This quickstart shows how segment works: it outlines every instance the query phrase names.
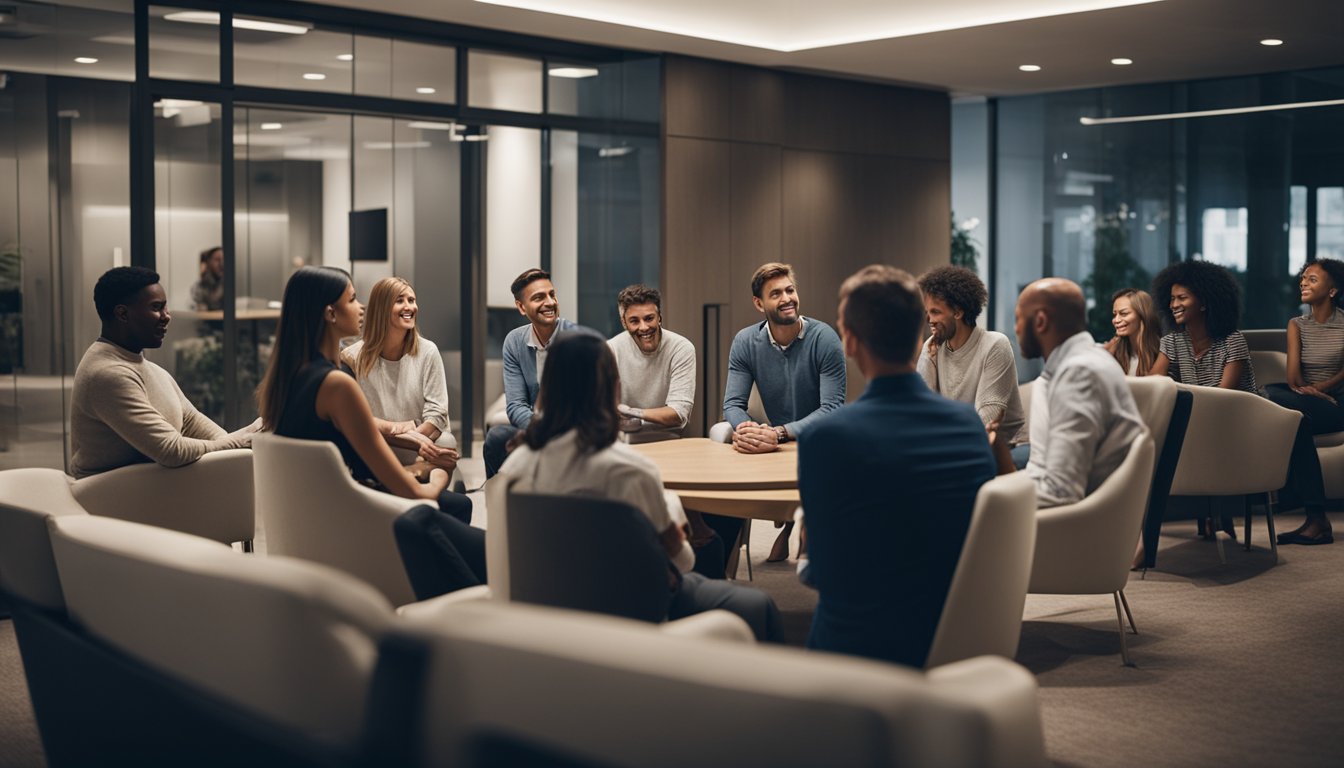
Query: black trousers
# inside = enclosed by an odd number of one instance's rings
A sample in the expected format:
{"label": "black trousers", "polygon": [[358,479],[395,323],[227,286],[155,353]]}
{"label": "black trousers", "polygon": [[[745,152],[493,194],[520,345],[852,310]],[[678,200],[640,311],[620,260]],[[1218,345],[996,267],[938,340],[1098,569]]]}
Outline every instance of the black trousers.
{"label": "black trousers", "polygon": [[420,505],[409,510],[397,518],[393,526],[397,546],[417,600],[424,600],[461,589],[486,583],[485,531],[471,526],[450,515],[428,505]]}
{"label": "black trousers", "polygon": [[1344,407],[1310,395],[1302,395],[1292,391],[1288,384],[1275,384],[1266,385],[1266,393],[1270,400],[1283,407],[1301,412],[1303,417],[1293,444],[1286,490],[1295,492],[1309,516],[1324,516],[1324,490],[1322,472],[1313,439],[1314,435],[1344,430]]}

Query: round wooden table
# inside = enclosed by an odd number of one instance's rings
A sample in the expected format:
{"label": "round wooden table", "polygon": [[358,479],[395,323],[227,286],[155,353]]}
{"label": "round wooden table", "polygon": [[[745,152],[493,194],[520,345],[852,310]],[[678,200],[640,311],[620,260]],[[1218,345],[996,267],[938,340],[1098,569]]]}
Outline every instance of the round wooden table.
{"label": "round wooden table", "polygon": [[789,522],[798,504],[796,443],[785,444],[779,451],[765,454],[745,454],[735,451],[731,445],[700,438],[687,438],[631,446],[659,466],[665,488],[676,492],[687,510],[745,518]]}

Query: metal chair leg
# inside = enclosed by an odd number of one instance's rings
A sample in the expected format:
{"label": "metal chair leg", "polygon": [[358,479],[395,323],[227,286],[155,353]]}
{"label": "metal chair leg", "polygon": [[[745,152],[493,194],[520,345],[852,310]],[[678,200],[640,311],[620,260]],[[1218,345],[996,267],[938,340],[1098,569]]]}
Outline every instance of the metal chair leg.
{"label": "metal chair leg", "polygon": [[1253,507],[1252,496],[1248,495],[1244,499],[1244,547],[1245,551],[1251,551],[1252,513]]}
{"label": "metal chair leg", "polygon": [[1277,538],[1275,530],[1274,519],[1275,508],[1278,504],[1278,497],[1276,491],[1271,491],[1267,496],[1266,516],[1268,533],[1271,546],[1273,564],[1277,565],[1279,561],[1278,557]]}
{"label": "metal chair leg", "polygon": [[750,552],[750,534],[753,522],[752,518],[746,518],[743,523],[741,542],[746,560],[749,581],[754,581],[752,562]]}
{"label": "metal chair leg", "polygon": [[1134,634],[1139,634],[1133,618],[1131,610],[1126,598],[1123,589],[1116,592],[1123,607],[1131,629]]}
{"label": "metal chair leg", "polygon": [[1121,605],[1120,592],[1113,593],[1113,599],[1115,604],[1117,617],[1117,624],[1123,665],[1129,667],[1135,666],[1129,654],[1127,643],[1126,633],[1124,625],[1124,619],[1121,613]]}

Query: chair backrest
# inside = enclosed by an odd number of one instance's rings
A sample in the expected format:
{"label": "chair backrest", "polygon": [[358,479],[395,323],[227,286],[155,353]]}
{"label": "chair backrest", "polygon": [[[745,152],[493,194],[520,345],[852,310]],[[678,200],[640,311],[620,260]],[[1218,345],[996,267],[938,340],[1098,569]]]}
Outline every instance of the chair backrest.
{"label": "chair backrest", "polygon": [[[1253,351],[1274,351],[1286,353],[1287,347],[1287,336],[1286,325],[1271,329],[1251,329],[1240,331],[1247,343],[1249,349]],[[1257,367],[1257,380],[1259,380],[1259,372]]]}
{"label": "chair backrest", "polygon": [[1134,439],[1123,462],[1094,492],[1077,503],[1038,510],[1036,547],[1029,588],[1030,593],[1065,594],[1106,594],[1124,588],[1147,505],[1154,467],[1154,443],[1145,432]]}
{"label": "chair backrest", "polygon": [[255,525],[252,452],[245,448],[208,453],[196,462],[182,467],[168,468],[153,463],[137,464],[94,475],[75,481],[72,488],[75,498],[92,514],[158,526],[226,543],[250,540],[254,537]]}
{"label": "chair backrest", "polygon": [[562,756],[584,765],[697,766],[747,768],[786,765],[869,766],[920,765],[963,766],[1027,766],[1045,763],[1035,683],[1028,672],[1009,660],[987,657],[958,662],[927,673],[868,660],[782,648],[667,635],[648,625],[618,618],[484,600],[453,606],[454,619],[416,627],[411,636],[429,644],[429,673],[417,675],[426,688],[419,766],[469,765],[471,756],[480,757],[482,737],[502,736],[536,752]]}
{"label": "chair backrest", "polygon": [[1285,352],[1272,350],[1253,350],[1249,353],[1257,384],[1261,386],[1276,383],[1287,383],[1287,356]]}
{"label": "chair backrest", "polygon": [[[665,621],[670,601],[668,557],[650,520],[639,510],[623,501],[581,496],[512,492],[507,494],[505,538],[509,567],[507,600],[614,615],[651,622]],[[495,510],[491,508],[492,526],[489,539],[501,533],[493,526]],[[492,592],[495,572],[491,563]]]}
{"label": "chair backrest", "polygon": [[322,563],[363,579],[383,593],[394,605],[407,604],[415,599],[394,539],[393,524],[399,515],[420,503],[367,488],[354,481],[334,443],[258,434],[253,441],[256,510],[264,530],[267,553],[285,555]]}
{"label": "chair backrest", "polygon": [[1285,484],[1291,451],[1302,414],[1281,407],[1266,399],[1250,393],[1213,387],[1190,387],[1178,385],[1193,395],[1190,420],[1170,491],[1174,496],[1220,496],[1258,493],[1279,489]]}
{"label": "chair backrest", "polygon": [[928,668],[982,655],[996,655],[1011,659],[1015,655],[1020,637],[1022,616],[1033,559],[1036,534],[1036,486],[1023,472],[996,477],[982,486],[977,494],[971,522],[926,662]]}
{"label": "chair backrest", "polygon": [[59,611],[65,608],[61,585],[52,553],[47,518],[88,515],[70,492],[71,479],[59,470],[47,468],[23,468],[0,471],[0,588],[18,598],[41,608]]}
{"label": "chair backrest", "polygon": [[374,589],[332,569],[288,558],[245,555],[211,540],[140,524],[92,516],[71,516],[52,519],[52,545],[72,620],[94,636],[139,661],[281,725],[294,728],[321,742],[350,744],[359,735],[379,639],[395,620],[390,606]]}
{"label": "chair backrest", "polygon": [[1165,376],[1134,377],[1125,378],[1133,396],[1140,415],[1154,443],[1155,455],[1161,455],[1166,439],[1174,408],[1178,389],[1175,381]]}

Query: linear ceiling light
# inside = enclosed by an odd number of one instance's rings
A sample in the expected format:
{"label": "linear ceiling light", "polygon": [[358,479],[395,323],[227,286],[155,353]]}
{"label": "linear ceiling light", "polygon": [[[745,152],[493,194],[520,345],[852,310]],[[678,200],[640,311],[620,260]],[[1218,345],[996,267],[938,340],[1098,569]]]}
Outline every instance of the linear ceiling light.
{"label": "linear ceiling light", "polygon": [[1079,123],[1088,126],[1195,118],[1275,111],[1336,106],[1344,106],[1344,99],[1279,104],[1173,113],[1102,118],[1080,117]]}
{"label": "linear ceiling light", "polygon": [[[233,27],[237,28],[296,35],[306,34],[310,30],[309,26],[296,23],[283,23],[239,17],[233,17]],[[170,21],[189,23],[218,25],[220,16],[217,12],[199,11],[181,11],[166,14],[163,18]]]}
{"label": "linear ceiling light", "polygon": [[413,129],[449,131],[456,131],[456,124],[452,123],[448,123],[427,121],[412,121],[407,123],[407,127]]}
{"label": "linear ceiling light", "polygon": [[548,70],[549,75],[555,77],[578,79],[597,76],[600,73],[598,69],[590,67],[578,67],[566,66],[564,67],[555,67]]}
{"label": "linear ceiling light", "polygon": [[774,0],[741,0],[726,5],[719,0],[681,0],[677,2],[633,3],[628,0],[474,0],[481,3],[770,50],[790,52],[1062,15],[1141,5],[1163,0],[972,0],[954,4],[953,10],[935,4],[876,2],[869,0],[833,0],[827,3],[778,3]]}

